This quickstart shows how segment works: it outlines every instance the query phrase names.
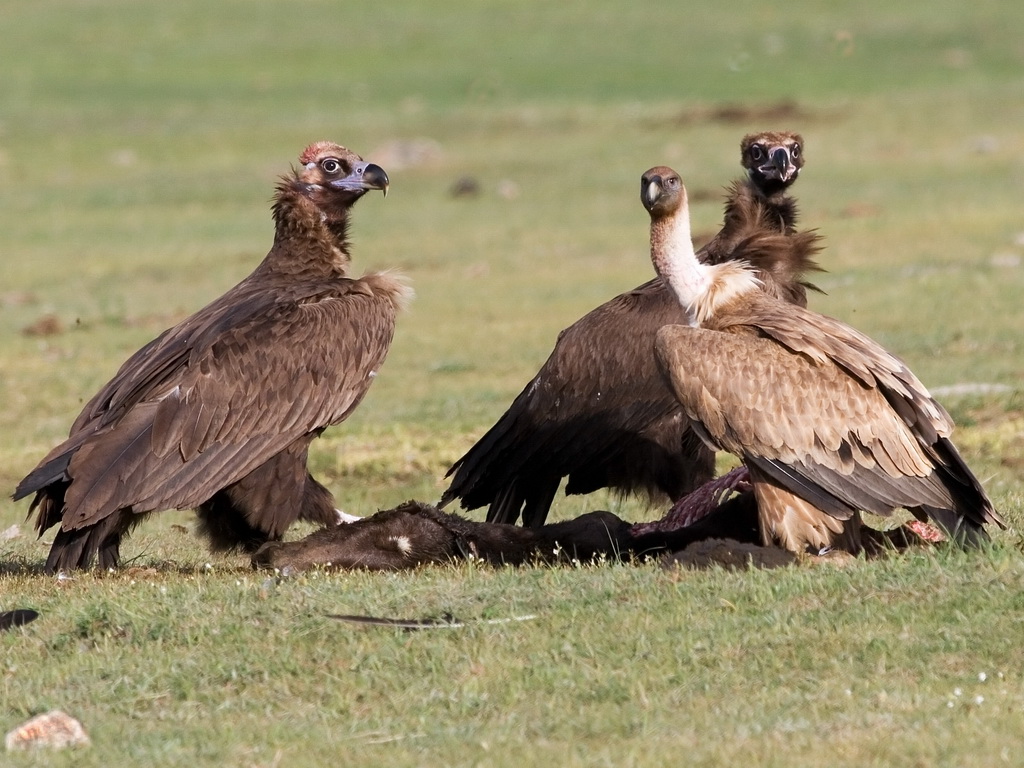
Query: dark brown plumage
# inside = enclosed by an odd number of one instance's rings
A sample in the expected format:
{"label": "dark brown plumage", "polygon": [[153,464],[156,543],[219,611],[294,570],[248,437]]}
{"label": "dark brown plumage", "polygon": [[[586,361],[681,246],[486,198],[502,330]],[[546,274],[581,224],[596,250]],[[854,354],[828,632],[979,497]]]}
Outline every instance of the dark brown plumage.
{"label": "dark brown plumage", "polygon": [[351,278],[347,231],[351,206],[369,190],[388,190],[386,172],[335,143],[317,142],[302,152],[299,168],[278,183],[273,210],[276,228],[273,248],[252,274],[225,294],[140,349],[89,402],[74,423],[67,440],[52,450],[16,488],[15,500],[33,493],[39,533],[60,524],[46,564],[47,571],[89,567],[97,554],[104,569],[118,564],[121,538],[148,513],[171,508],[197,508],[201,529],[216,550],[240,546],[251,551],[267,540],[278,539],[296,518],[332,523],[337,515],[330,492],[306,471],[307,446],[327,427],[342,422],[362,399],[384,359],[393,335],[396,313],[411,294],[403,279],[384,271]]}
{"label": "dark brown plumage", "polygon": [[[749,469],[765,544],[775,540],[792,551],[833,547],[858,551],[861,510],[887,516],[898,506],[909,509],[920,519],[930,518],[956,540],[975,544],[986,537],[983,525],[1002,522],[980,484],[949,440],[953,421],[904,363],[866,336],[838,321],[785,302],[759,289],[757,273],[741,261],[708,266],[700,262],[692,247],[685,187],[673,169],[658,166],[643,175],[640,196],[651,217],[651,257],[656,269],[688,312],[692,324],[665,327],[656,334],[656,357],[694,429],[709,443],[737,454]],[[750,250],[785,248],[776,235],[764,234],[747,243]]]}
{"label": "dark brown plumage", "polygon": [[[663,325],[685,322],[685,314],[659,277],[599,306],[562,332],[546,363],[498,421],[448,472],[452,482],[440,501],[443,506],[458,498],[467,510],[488,505],[487,521],[514,523],[521,517],[525,526],[542,525],[563,477],[567,477],[566,494],[585,494],[602,488],[678,499],[713,476],[713,455],[690,431],[677,401],[660,377],[653,352],[654,334]],[[749,177],[730,187],[722,230],[699,254],[704,261],[716,263],[736,257],[736,249],[753,228],[792,234],[796,218],[796,205],[784,192],[796,179],[803,164],[802,140],[797,134],[773,132],[746,136],[741,143],[741,161]],[[814,248],[795,248],[788,253],[773,252],[755,263],[766,289],[788,301],[806,304],[804,273],[817,267],[811,259]]]}

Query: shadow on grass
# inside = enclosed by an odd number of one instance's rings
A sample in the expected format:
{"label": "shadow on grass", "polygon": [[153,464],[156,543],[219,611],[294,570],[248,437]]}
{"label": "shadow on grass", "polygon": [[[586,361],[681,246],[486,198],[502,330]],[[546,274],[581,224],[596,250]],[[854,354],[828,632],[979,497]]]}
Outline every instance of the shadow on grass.
{"label": "shadow on grass", "polygon": [[9,576],[39,576],[44,575],[44,562],[30,562],[25,558],[21,556],[16,556],[9,558],[3,555],[0,559],[0,577]]}
{"label": "shadow on grass", "polygon": [[99,579],[152,578],[171,576],[191,577],[215,574],[226,575],[249,575],[254,572],[247,560],[240,559],[238,563],[204,563],[184,562],[173,560],[154,560],[151,555],[134,557],[124,563],[119,568],[106,571],[97,568],[65,574],[51,575],[45,573],[45,564],[42,560],[30,561],[22,556],[7,557],[0,555],[0,577],[40,577],[58,579],[72,579],[86,576]]}

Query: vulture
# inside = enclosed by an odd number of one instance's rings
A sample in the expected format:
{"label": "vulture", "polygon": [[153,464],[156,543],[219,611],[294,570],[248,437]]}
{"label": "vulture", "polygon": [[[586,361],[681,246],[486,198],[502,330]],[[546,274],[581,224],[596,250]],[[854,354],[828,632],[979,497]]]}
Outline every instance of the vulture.
{"label": "vulture", "polygon": [[254,550],[268,540],[277,540],[298,517],[326,524],[339,520],[332,496],[306,469],[308,446],[326,427],[343,422],[364,397],[391,345],[397,312],[412,296],[404,277],[385,271],[351,277],[348,231],[351,208],[369,190],[388,191],[386,171],[336,143],[316,142],[303,151],[299,167],[279,180],[273,206],[275,234],[271,250],[255,270],[231,290],[138,350],[85,406],[64,442],[53,449],[17,486],[14,500],[35,494],[29,513],[36,511],[38,532],[60,525],[45,566],[47,572],[89,568],[97,554],[102,568],[116,567],[122,538],[148,513],[166,509],[197,509],[200,530],[214,550]]}
{"label": "vulture", "polygon": [[[953,426],[949,415],[901,360],[849,325],[777,298],[762,289],[757,269],[743,261],[703,264],[692,247],[686,190],[676,172],[662,165],[646,172],[641,178],[641,201],[650,214],[651,261],[688,317],[687,323],[666,326],[656,333],[655,355],[692,428],[708,445],[735,453],[748,469],[758,510],[758,524],[764,544],[776,542],[794,553],[832,548],[859,551],[860,512],[888,515],[896,508],[908,509],[921,521],[929,519],[962,544],[974,545],[986,539],[984,524],[1003,524],[986,493],[949,439]],[[786,247],[775,234],[760,234],[745,246],[748,252]]]}
{"label": "vulture", "polygon": [[[686,322],[685,312],[659,277],[598,306],[561,333],[549,358],[492,428],[449,469],[450,485],[441,498],[440,507],[458,498],[466,510],[488,505],[487,521],[514,524],[521,515],[524,526],[542,526],[562,479],[567,476],[566,494],[584,494],[608,487],[623,494],[644,493],[652,500],[663,493],[675,501],[713,477],[714,456],[689,428],[676,399],[659,374],[653,350],[654,335],[661,326]],[[751,224],[773,232],[793,234],[797,214],[795,202],[785,192],[797,178],[804,163],[803,139],[796,133],[767,132],[745,136],[741,143],[741,162],[748,175],[729,189],[722,231],[698,253],[701,260],[711,264],[732,259]],[[807,304],[803,273],[816,268],[805,240],[801,247],[773,252],[753,262],[765,290],[793,303]]]}

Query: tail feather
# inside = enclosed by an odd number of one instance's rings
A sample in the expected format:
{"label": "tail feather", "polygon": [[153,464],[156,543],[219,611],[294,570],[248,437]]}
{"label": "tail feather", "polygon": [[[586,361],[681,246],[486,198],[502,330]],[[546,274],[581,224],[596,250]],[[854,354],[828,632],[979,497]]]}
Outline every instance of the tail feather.
{"label": "tail feather", "polygon": [[526,498],[522,513],[522,519],[524,527],[538,528],[544,525],[551,505],[558,490],[561,478],[556,477],[545,482],[540,482],[532,489],[532,493]]}
{"label": "tail feather", "polygon": [[98,554],[100,567],[104,570],[118,566],[120,554],[120,544],[123,538],[145,516],[132,514],[124,510],[119,510],[94,524],[84,528],[69,530],[62,529],[58,531],[50,550],[45,567],[45,572],[49,574],[65,571],[90,568]]}
{"label": "tail feather", "polygon": [[18,501],[33,493],[37,493],[56,483],[69,480],[68,470],[74,451],[70,450],[51,460],[43,462],[19,482],[12,496],[13,501]]}

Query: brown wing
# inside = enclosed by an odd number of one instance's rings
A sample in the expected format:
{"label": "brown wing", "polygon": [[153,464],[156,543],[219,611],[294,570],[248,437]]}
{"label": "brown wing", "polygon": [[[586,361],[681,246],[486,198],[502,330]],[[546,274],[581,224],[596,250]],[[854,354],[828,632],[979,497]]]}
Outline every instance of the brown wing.
{"label": "brown wing", "polygon": [[712,476],[713,457],[687,429],[680,407],[660,376],[653,353],[654,334],[664,324],[685,321],[685,315],[662,281],[654,280],[600,305],[561,333],[549,359],[496,423],[449,471],[452,481],[442,500],[443,505],[458,497],[467,509],[489,504],[488,521],[514,523],[522,512],[525,525],[541,525],[562,478],[568,476],[567,493],[587,493],[603,487],[681,496]]}
{"label": "brown wing", "polygon": [[195,506],[241,477],[301,437],[342,421],[363,397],[388,349],[394,330],[394,304],[387,298],[366,290],[357,280],[329,293],[321,290],[274,301],[255,295],[248,304],[233,292],[141,349],[83,411],[69,440],[57,447],[18,489],[22,496],[59,479],[71,480],[65,496],[64,528],[85,527],[121,507],[137,512]]}
{"label": "brown wing", "polygon": [[889,403],[915,432],[923,444],[930,445],[941,437],[948,437],[954,425],[947,412],[930,395],[926,388],[900,359],[857,330],[835,319],[800,308],[783,304],[770,297],[758,294],[749,297],[742,306],[712,326],[722,330],[733,328],[756,328],[788,349],[817,362],[835,364],[866,387],[879,389]]}
{"label": "brown wing", "polygon": [[[894,507],[952,509],[978,526],[996,519],[986,496],[948,441],[949,419],[908,370],[871,341],[869,346],[873,356],[858,356],[847,348],[841,357],[862,375],[855,375],[817,348],[808,346],[798,355],[772,339],[700,329],[669,327],[658,333],[657,353],[687,414],[711,441],[743,458],[795,494],[832,515],[845,519],[859,509],[887,515]],[[829,327],[838,332],[847,327],[833,320]],[[924,416],[931,418],[925,429],[917,429]],[[789,327],[789,337],[801,336],[796,327]],[[870,341],[856,333],[862,344]]]}

